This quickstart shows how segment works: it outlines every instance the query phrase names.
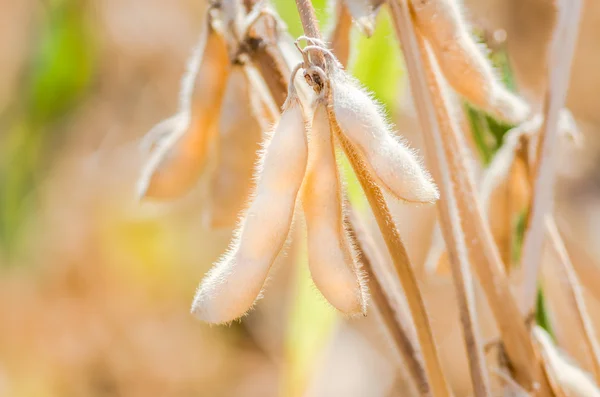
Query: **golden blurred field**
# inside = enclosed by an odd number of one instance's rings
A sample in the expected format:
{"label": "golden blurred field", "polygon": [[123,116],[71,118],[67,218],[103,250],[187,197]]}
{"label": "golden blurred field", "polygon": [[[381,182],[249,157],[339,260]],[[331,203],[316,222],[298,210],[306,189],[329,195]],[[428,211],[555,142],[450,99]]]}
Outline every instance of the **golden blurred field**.
{"label": "golden blurred field", "polygon": [[[307,272],[303,222],[299,220],[293,232],[294,240],[279,258],[266,294],[249,316],[229,326],[208,326],[189,314],[197,283],[228,245],[232,230],[209,228],[209,180],[203,176],[190,194],[168,203],[139,202],[134,189],[145,157],[138,146],[146,131],[176,110],[181,76],[201,28],[204,0],[0,0],[0,397],[116,396],[214,397],[321,396],[367,397],[408,395],[406,372],[373,316],[347,321],[325,302],[313,285]],[[588,309],[597,330],[600,325],[600,176],[599,102],[600,98],[600,5],[591,0],[586,1],[567,103],[582,133],[583,143],[578,149],[566,147],[559,158],[555,215],[584,289]],[[497,58],[504,57],[518,91],[539,109],[543,101],[544,47],[551,32],[551,0],[466,0],[467,14]],[[468,396],[472,393],[453,289],[447,267],[428,268],[426,264],[435,216],[434,208],[390,205],[418,274],[445,370],[456,396]],[[367,39],[354,31],[350,71],[384,103],[399,131],[416,149],[422,146],[402,58],[386,11],[380,13],[374,37]],[[592,371],[581,336],[555,317],[567,310],[559,292],[546,299],[547,317],[562,348],[585,370]],[[302,33],[294,2],[290,0],[273,0],[293,37]],[[482,337],[493,340],[498,334],[481,291],[477,291]],[[221,129],[230,128],[239,110],[232,106],[220,118]],[[560,276],[544,274],[544,288],[562,288]],[[329,14],[323,0],[312,1],[324,22]],[[361,195],[356,182],[350,178],[351,196]],[[359,197],[357,207],[366,207]]]}

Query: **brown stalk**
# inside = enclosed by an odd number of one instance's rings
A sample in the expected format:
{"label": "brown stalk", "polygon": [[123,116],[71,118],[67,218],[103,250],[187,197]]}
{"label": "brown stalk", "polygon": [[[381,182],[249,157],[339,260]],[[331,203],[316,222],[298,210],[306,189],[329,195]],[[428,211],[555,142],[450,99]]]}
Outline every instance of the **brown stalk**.
{"label": "brown stalk", "polygon": [[[432,331],[418,284],[405,247],[398,232],[381,190],[372,180],[363,161],[354,148],[341,132],[330,106],[329,111],[330,121],[332,128],[353,168],[368,200],[393,260],[394,268],[404,290],[417,333],[422,351],[428,379],[434,396],[450,396],[451,392],[442,370]],[[310,0],[296,0],[297,7],[300,15],[302,24],[306,35],[317,39],[321,38],[313,6]],[[317,66],[324,63],[323,55],[319,53],[321,59],[316,59]]]}
{"label": "brown stalk", "polygon": [[[312,38],[321,39],[321,35],[314,8],[312,4],[311,0],[295,0],[305,35]],[[314,55],[314,64],[322,69],[324,69],[325,62],[324,55],[317,51]]]}
{"label": "brown stalk", "polygon": [[407,366],[412,378],[415,382],[419,393],[424,396],[431,396],[431,391],[423,365],[420,351],[416,348],[413,334],[399,317],[399,313],[390,304],[392,294],[387,294],[380,279],[387,269],[380,269],[376,272],[374,267],[382,267],[385,261],[361,223],[357,215],[350,206],[350,203],[345,203],[348,210],[347,229],[352,240],[367,280],[373,308]]}
{"label": "brown stalk", "polygon": [[[442,232],[446,242],[457,299],[465,344],[469,360],[469,367],[475,396],[487,396],[491,395],[490,383],[483,352],[483,347],[479,333],[478,328],[472,277],[469,266],[465,237],[461,225],[460,216],[457,205],[457,200],[453,190],[458,181],[454,180],[458,175],[451,176],[448,167],[440,166],[440,163],[447,164],[448,160],[438,139],[435,145],[432,139],[424,139],[427,152],[432,161],[432,172],[434,179],[438,182],[442,199],[437,204],[438,215]],[[391,6],[396,17],[398,13],[397,5],[392,2]],[[445,107],[443,103],[438,103],[437,107]]]}
{"label": "brown stalk", "polygon": [[565,283],[570,303],[585,337],[585,342],[589,350],[593,367],[593,372],[596,382],[600,384],[600,347],[597,340],[594,328],[588,313],[585,301],[578,278],[576,274],[553,217],[547,215],[546,220],[546,232],[549,238],[550,244],[555,254],[559,259],[561,270],[567,282]]}
{"label": "brown stalk", "polygon": [[343,134],[332,111],[330,109],[330,120],[332,128],[353,168],[371,208],[392,258],[395,272],[402,285],[417,333],[417,337],[422,351],[428,379],[434,396],[450,396],[451,392],[442,370],[440,361],[426,309],[418,283],[407,253],[381,190],[372,180],[362,159],[353,146]]}
{"label": "brown stalk", "polygon": [[[540,382],[543,391],[548,390],[546,381],[534,353],[534,348],[526,327],[513,297],[510,288],[499,253],[483,214],[476,192],[472,174],[466,159],[461,153],[467,153],[462,136],[453,124],[443,99],[444,95],[440,88],[438,78],[432,68],[432,59],[427,55],[425,41],[415,30],[409,8],[405,1],[389,0],[395,27],[403,48],[412,90],[423,131],[428,153],[433,168],[438,175],[442,175],[443,169],[449,170],[454,180],[442,180],[443,185],[448,184],[453,190],[461,224],[452,226],[463,229],[470,260],[483,287],[499,328],[506,353],[514,370],[514,375],[517,381],[528,390],[534,390],[534,382]],[[445,198],[446,205],[438,208],[448,212],[447,220],[442,222],[449,229],[448,221],[456,221],[457,217],[449,216],[452,209]],[[443,152],[441,159],[437,154]],[[450,239],[446,244],[452,246]],[[446,161],[441,165],[439,160]]]}
{"label": "brown stalk", "polygon": [[555,160],[557,149],[559,114],[565,103],[569,80],[572,61],[577,38],[582,5],[582,0],[572,0],[559,2],[558,22],[555,30],[548,62],[548,84],[544,107],[544,121],[541,129],[542,133],[540,138],[532,171],[534,182],[530,219],[523,247],[522,263],[524,270],[524,280],[521,292],[520,301],[522,312],[527,313],[531,312],[534,306],[540,262],[545,235],[544,231],[546,215],[552,213],[555,175]]}

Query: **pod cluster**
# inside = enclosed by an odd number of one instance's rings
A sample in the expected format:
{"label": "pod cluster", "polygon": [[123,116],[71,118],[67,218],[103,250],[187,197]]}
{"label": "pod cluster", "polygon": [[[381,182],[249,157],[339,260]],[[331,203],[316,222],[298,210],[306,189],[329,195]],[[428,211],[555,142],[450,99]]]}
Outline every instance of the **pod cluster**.
{"label": "pod cluster", "polygon": [[[261,295],[270,270],[277,256],[282,250],[292,225],[298,201],[306,219],[309,268],[315,285],[332,306],[347,315],[364,314],[366,310],[367,292],[353,245],[344,224],[344,194],[336,157],[336,134],[341,133],[351,142],[367,168],[372,180],[397,199],[418,203],[431,203],[438,199],[437,188],[416,154],[395,136],[380,106],[357,82],[347,75],[330,51],[320,41],[304,38],[311,44],[301,50],[304,60],[292,73],[289,93],[278,122],[270,133],[255,172],[256,186],[246,209],[242,214],[238,228],[228,250],[201,281],[191,311],[202,320],[212,323],[227,323],[244,315]],[[309,100],[301,100],[297,94],[294,76],[300,71],[317,94]],[[325,57],[324,65],[318,65],[312,58],[318,54]]]}
{"label": "pod cluster", "polygon": [[[241,9],[239,4],[230,1],[212,3],[206,13],[198,43],[191,56],[181,84],[178,110],[174,115],[159,123],[147,133],[142,146],[149,155],[138,181],[137,191],[139,198],[160,201],[171,200],[184,196],[194,189],[202,178],[206,177],[206,205],[204,213],[207,226],[215,228],[235,226],[239,212],[244,206],[252,185],[252,173],[264,131],[275,121],[271,115],[278,112],[278,105],[267,106],[260,98],[260,92],[254,89],[261,77],[254,62],[245,52],[252,51],[246,43],[262,42],[257,37],[269,40],[276,56],[280,57],[284,68],[293,68],[299,58],[293,46],[293,39],[279,28],[281,24],[271,8],[264,4],[249,10]],[[266,28],[276,25],[276,30]]]}

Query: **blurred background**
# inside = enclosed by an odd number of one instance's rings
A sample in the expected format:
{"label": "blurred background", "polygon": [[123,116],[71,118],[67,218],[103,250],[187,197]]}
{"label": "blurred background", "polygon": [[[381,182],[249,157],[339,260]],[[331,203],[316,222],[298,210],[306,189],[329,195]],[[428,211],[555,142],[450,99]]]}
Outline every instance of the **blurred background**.
{"label": "blurred background", "polygon": [[[180,78],[199,33],[205,4],[200,0],[0,0],[0,396],[351,396],[396,396],[405,380],[373,317],[347,322],[325,303],[312,285],[305,265],[303,231],[282,258],[264,299],[244,321],[227,327],[210,327],[194,319],[188,312],[197,283],[230,241],[231,230],[209,230],[203,221],[204,196],[199,189],[175,202],[164,204],[138,203],[134,188],[142,163],[139,141],[153,125],[176,111]],[[568,103],[585,138],[583,147],[562,157],[557,198],[558,217],[574,259],[596,267],[600,256],[600,107],[600,3],[587,0],[573,71]],[[510,75],[515,86],[533,105],[542,103],[545,49],[554,16],[552,0],[470,0],[464,5],[468,16]],[[368,39],[354,35],[351,71],[383,101],[402,133],[418,148],[418,130],[405,84],[401,55],[385,12],[380,13],[374,37]],[[440,346],[460,343],[460,331],[449,314],[453,294],[448,279],[424,280]],[[421,208],[410,213],[399,207],[396,216],[415,262],[423,263],[427,244],[419,243],[420,218],[431,224],[432,212]],[[301,33],[293,0],[276,0],[276,6],[294,37]],[[453,365],[453,358],[444,358],[455,388],[469,394],[466,365]],[[324,23],[329,18],[324,0],[313,1]]]}

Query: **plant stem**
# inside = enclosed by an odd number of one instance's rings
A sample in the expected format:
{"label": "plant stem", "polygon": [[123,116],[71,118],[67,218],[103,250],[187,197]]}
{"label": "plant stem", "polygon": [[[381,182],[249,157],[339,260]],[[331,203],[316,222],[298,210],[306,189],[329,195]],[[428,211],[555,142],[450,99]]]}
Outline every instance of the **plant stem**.
{"label": "plant stem", "polygon": [[[384,267],[385,261],[361,223],[355,211],[350,206],[348,210],[347,229],[353,242],[368,281],[369,292],[372,300],[372,305],[394,344],[401,355],[421,396],[431,396],[431,391],[423,365],[420,351],[415,346],[414,331],[409,328],[413,324],[408,324],[400,319],[400,313],[392,307],[391,301],[393,301],[392,294],[386,294],[384,287],[385,283],[379,280],[388,272]],[[346,206],[351,205],[347,202]]]}
{"label": "plant stem", "polygon": [[571,67],[577,38],[582,5],[582,0],[572,0],[568,2],[563,0],[558,2],[559,7],[558,20],[555,30],[548,62],[549,79],[544,106],[544,121],[536,158],[533,168],[533,175],[535,179],[529,226],[523,247],[522,263],[524,270],[524,279],[520,297],[521,313],[529,313],[534,308],[538,276],[545,234],[544,230],[546,215],[552,213],[558,131],[558,120],[560,112],[566,100]]}
{"label": "plant stem", "polygon": [[[433,335],[420,290],[406,251],[380,188],[374,183],[360,157],[350,143],[341,132],[334,115],[330,108],[330,119],[333,128],[359,180],[375,216],[393,260],[395,270],[404,290],[415,326],[423,354],[426,370],[433,394],[437,397],[450,396],[451,392],[442,370]],[[296,0],[297,5],[303,27],[306,35],[320,40],[320,34],[311,0]],[[324,63],[322,55],[315,63],[319,62]]]}
{"label": "plant stem", "polygon": [[[439,221],[449,255],[453,282],[454,282],[465,344],[469,360],[469,367],[475,396],[491,396],[491,389],[483,352],[481,338],[479,334],[472,278],[470,270],[467,249],[457,204],[457,200],[454,190],[455,184],[448,167],[439,165],[449,163],[440,140],[425,139],[427,152],[432,163],[436,163],[432,168],[433,177],[439,184],[442,198],[438,201],[437,206]],[[390,5],[397,15],[397,4]]]}
{"label": "plant stem", "polygon": [[[305,35],[312,38],[319,39],[322,39],[315,11],[313,6],[311,0],[295,0]],[[324,70],[325,61],[324,56],[321,52],[316,52],[312,55],[314,64]]]}
{"label": "plant stem", "polygon": [[[428,379],[434,396],[438,397],[451,396],[450,389],[444,376],[427,314],[420,290],[406,251],[380,188],[372,181],[361,159],[350,143],[341,132],[334,115],[329,108],[332,127],[336,134],[346,155],[349,159],[368,200],[393,260],[395,270],[404,290],[415,326],[422,351]],[[312,3],[308,0],[296,0],[297,5],[304,31],[306,35],[317,39],[321,38]],[[321,55],[320,61],[325,62]]]}
{"label": "plant stem", "polygon": [[316,14],[313,6],[311,0],[296,0],[296,3],[305,35],[312,38],[321,39],[321,36],[317,19],[316,18]]}
{"label": "plant stem", "polygon": [[351,164],[365,194],[392,258],[395,271],[404,291],[417,333],[417,337],[423,354],[427,375],[433,395],[437,397],[450,396],[451,392],[443,373],[433,334],[420,289],[406,250],[380,188],[372,180],[362,159],[353,146],[343,134],[331,109],[330,110],[330,121],[335,134]]}
{"label": "plant stem", "polygon": [[[466,158],[462,153],[467,153],[466,148],[444,102],[444,95],[439,85],[439,75],[431,68],[436,66],[432,59],[427,53],[425,42],[415,29],[409,7],[404,0],[389,0],[396,29],[403,48],[412,90],[428,150],[427,151],[433,168],[438,168],[437,174],[442,175],[443,169],[450,170],[453,181],[449,184],[456,198],[455,202],[459,212],[460,226],[464,232],[471,264],[476,272],[485,292],[501,333],[503,342],[510,361],[514,368],[517,381],[528,390],[533,390],[535,380],[541,382],[542,389],[546,389],[543,376],[537,364],[532,343],[523,321],[519,321],[520,314],[504,272],[504,268],[490,231],[483,217],[481,207],[475,190],[473,177]],[[452,207],[445,196],[447,219],[451,222],[456,222],[456,217],[451,216]],[[443,148],[444,156],[439,156],[440,144]],[[452,246],[451,238],[446,245]],[[440,160],[447,163],[440,164]]]}

